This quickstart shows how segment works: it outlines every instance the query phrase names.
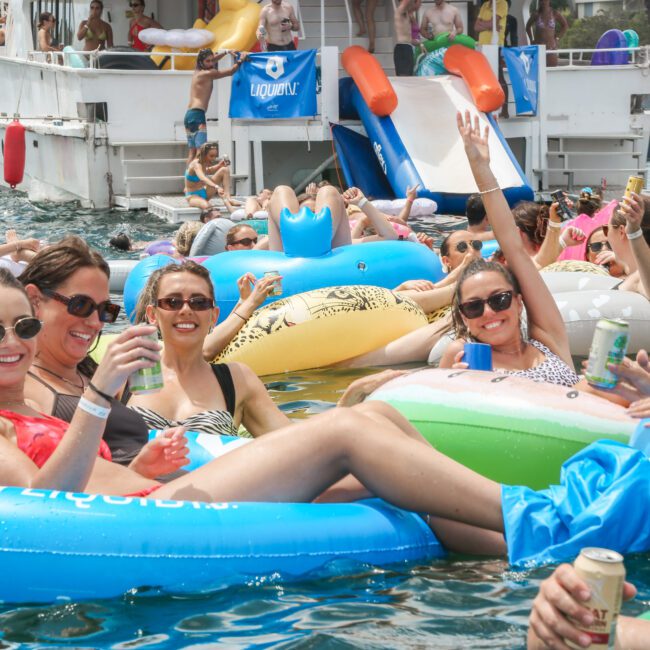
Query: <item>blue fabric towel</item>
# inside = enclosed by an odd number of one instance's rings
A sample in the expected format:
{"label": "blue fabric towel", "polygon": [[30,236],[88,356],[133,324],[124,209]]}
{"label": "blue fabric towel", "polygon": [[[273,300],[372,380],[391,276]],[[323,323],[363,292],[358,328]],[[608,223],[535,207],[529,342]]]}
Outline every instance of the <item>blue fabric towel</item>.
{"label": "blue fabric towel", "polygon": [[574,559],[583,547],[594,546],[608,548],[623,553],[650,551],[650,458],[641,451],[620,443],[603,440],[590,445],[566,461],[562,467],[560,484],[537,492],[526,487],[502,486],[502,505],[509,559],[512,565],[523,567]]}

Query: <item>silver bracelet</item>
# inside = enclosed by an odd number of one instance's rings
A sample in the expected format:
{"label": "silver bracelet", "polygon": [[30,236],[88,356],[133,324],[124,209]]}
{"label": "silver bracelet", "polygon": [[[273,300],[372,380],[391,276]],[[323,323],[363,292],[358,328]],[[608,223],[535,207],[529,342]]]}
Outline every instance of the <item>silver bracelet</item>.
{"label": "silver bracelet", "polygon": [[93,416],[103,420],[106,420],[108,417],[111,409],[100,406],[90,401],[84,397],[81,397],[78,403],[78,409],[79,409]]}
{"label": "silver bracelet", "polygon": [[638,230],[631,232],[631,233],[626,230],[626,235],[628,240],[633,240],[639,238],[643,236],[643,231],[640,227]]}
{"label": "silver bracelet", "polygon": [[359,202],[357,205],[361,210],[365,204],[368,203],[368,199],[364,196]]}
{"label": "silver bracelet", "polygon": [[550,228],[557,229],[561,229],[562,227],[562,223],[560,222],[556,222],[549,220],[548,223],[548,227]]}
{"label": "silver bracelet", "polygon": [[481,195],[487,194],[492,192],[499,191],[501,188],[499,186],[495,186],[495,187],[485,190],[479,191],[478,194]]}

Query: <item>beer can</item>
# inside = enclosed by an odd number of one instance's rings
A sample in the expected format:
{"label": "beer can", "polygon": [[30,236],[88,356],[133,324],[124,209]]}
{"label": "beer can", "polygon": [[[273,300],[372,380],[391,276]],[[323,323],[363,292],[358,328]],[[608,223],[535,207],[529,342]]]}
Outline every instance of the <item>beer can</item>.
{"label": "beer can", "polygon": [[610,389],[617,385],[617,377],[607,368],[607,364],[620,365],[626,354],[629,337],[629,326],[624,320],[600,319],[596,326],[589,355],[585,377],[589,384],[601,388]]}
{"label": "beer can", "polygon": [[[274,282],[271,292],[270,291],[269,296],[280,296],[283,294],[282,283],[280,279],[279,279]],[[268,277],[279,276],[279,272],[276,270],[273,270],[264,272],[264,277]]]}
{"label": "beer can", "polygon": [[[129,388],[132,394],[146,394],[158,392],[164,386],[161,364],[159,360],[154,366],[140,369],[131,374],[129,381]],[[150,335],[143,338],[149,338],[154,341],[158,342],[158,336],[155,332]]]}
{"label": "beer can", "polygon": [[[588,585],[591,592],[591,598],[583,604],[593,614],[593,623],[588,626],[578,620],[572,619],[573,625],[592,639],[589,648],[593,650],[607,650],[614,647],[617,618],[620,612],[625,574],[625,569],[622,556],[615,551],[599,548],[583,548],[574,563],[575,571]],[[573,648],[583,647],[566,640],[567,645]]]}
{"label": "beer can", "polygon": [[644,185],[644,179],[640,177],[634,176],[630,176],[627,182],[625,190],[625,197],[628,198],[630,197],[630,193],[633,192],[640,195],[643,189]]}

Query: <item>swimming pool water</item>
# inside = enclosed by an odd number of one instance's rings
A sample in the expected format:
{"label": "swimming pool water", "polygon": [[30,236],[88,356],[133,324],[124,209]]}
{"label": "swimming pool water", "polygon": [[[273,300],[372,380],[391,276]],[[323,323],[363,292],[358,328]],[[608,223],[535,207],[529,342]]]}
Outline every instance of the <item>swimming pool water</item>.
{"label": "swimming pool water", "polygon": [[[477,649],[524,648],[528,612],[540,581],[550,573],[549,567],[524,573],[510,571],[504,560],[455,557],[425,565],[399,565],[386,570],[357,566],[347,575],[284,583],[272,575],[255,583],[207,593],[176,597],[143,590],[105,601],[60,603],[55,605],[14,607],[0,604],[0,650],[11,648],[110,648],[116,650],[145,647],[153,649],[270,648],[294,649],[403,648]],[[17,228],[19,235],[54,241],[68,233],[78,234],[108,257],[118,257],[105,246],[109,236],[127,228],[134,239],[151,240],[170,236],[176,228],[142,212],[82,210],[72,204],[57,206],[30,204],[24,196],[0,191],[0,240],[6,228]],[[272,397],[291,418],[304,417],[332,407],[349,382],[369,370],[340,370],[307,371],[264,378]],[[624,613],[634,615],[650,609],[650,563],[648,554],[626,558],[628,577],[639,587],[639,597],[624,607]],[[440,232],[430,223],[420,219],[420,228],[438,236]]]}

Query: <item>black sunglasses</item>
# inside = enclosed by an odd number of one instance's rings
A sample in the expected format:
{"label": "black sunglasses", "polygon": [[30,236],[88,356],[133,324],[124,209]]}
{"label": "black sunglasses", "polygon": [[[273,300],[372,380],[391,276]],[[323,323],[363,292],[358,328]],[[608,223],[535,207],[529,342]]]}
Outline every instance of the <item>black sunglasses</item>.
{"label": "black sunglasses", "polygon": [[173,297],[161,298],[156,301],[156,305],[160,308],[167,311],[180,311],[186,303],[192,311],[205,311],[214,308],[214,303],[211,298],[204,296],[193,296],[187,299],[176,296],[171,296]]}
{"label": "black sunglasses", "polygon": [[12,330],[17,337],[24,340],[30,339],[36,336],[41,329],[42,325],[41,321],[34,317],[25,317],[18,320],[13,327],[6,327],[0,324],[0,343],[4,340],[8,331]]}
{"label": "black sunglasses", "polygon": [[468,242],[466,241],[462,241],[455,245],[456,250],[460,253],[465,253],[468,249],[470,244],[475,251],[481,251],[483,244],[481,240],[472,240]]}
{"label": "black sunglasses", "polygon": [[233,241],[231,245],[241,245],[248,246],[256,244],[258,242],[258,238],[257,237],[253,238],[247,238],[249,237],[234,241]]}
{"label": "black sunglasses", "polygon": [[129,7],[133,8],[138,6],[142,6],[142,3],[131,3],[130,2]]}
{"label": "black sunglasses", "polygon": [[611,245],[606,241],[602,242],[595,242],[588,244],[587,248],[591,251],[595,253],[600,253],[603,249],[612,250]]}
{"label": "black sunglasses", "polygon": [[96,310],[97,310],[100,321],[104,323],[113,323],[116,321],[120,311],[120,306],[108,300],[97,303],[89,296],[82,294],[78,294],[68,297],[49,289],[43,289],[42,293],[66,305],[68,314],[82,318],[87,318]]}
{"label": "black sunglasses", "polygon": [[511,290],[495,293],[486,299],[475,299],[459,304],[459,309],[464,316],[469,319],[473,319],[481,317],[484,313],[486,303],[495,312],[500,312],[508,309],[512,305],[513,291]]}

